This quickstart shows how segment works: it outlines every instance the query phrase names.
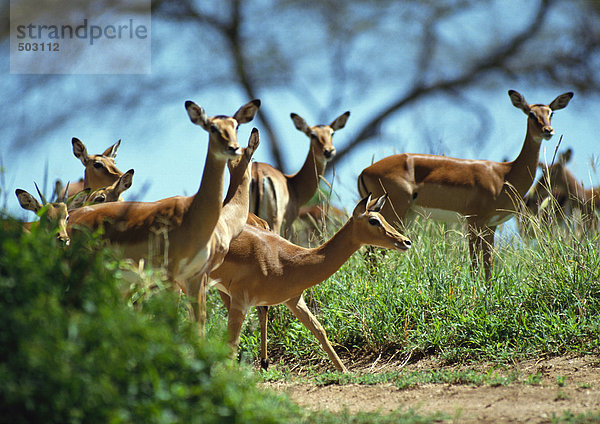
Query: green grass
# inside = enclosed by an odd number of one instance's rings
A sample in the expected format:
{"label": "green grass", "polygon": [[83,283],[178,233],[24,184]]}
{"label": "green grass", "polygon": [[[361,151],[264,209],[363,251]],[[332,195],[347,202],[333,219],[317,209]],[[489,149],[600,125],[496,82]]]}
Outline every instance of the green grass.
{"label": "green grass", "polygon": [[[406,254],[358,251],[331,279],[305,292],[306,302],[325,328],[333,345],[350,368],[355,357],[372,355],[409,361],[435,355],[448,365],[485,361],[493,364],[487,373],[463,367],[425,371],[399,371],[379,373],[336,373],[323,371],[333,368],[317,341],[284,307],[271,308],[269,349],[272,357],[281,364],[262,376],[263,380],[285,380],[297,375],[296,366],[301,365],[309,381],[317,385],[340,384],[392,384],[401,389],[427,383],[482,385],[541,384],[541,374],[524,375],[497,372],[498,367],[517,359],[552,356],[565,353],[596,354],[600,353],[600,237],[596,231],[580,232],[576,222],[557,229],[539,225],[533,229],[534,237],[524,241],[519,238],[502,240],[496,254],[496,263],[490,281],[485,281],[481,274],[470,270],[465,235],[460,229],[435,222],[417,221],[407,230],[414,247]],[[4,238],[3,256],[7,270],[18,262],[7,260],[9,252],[27,263],[15,275],[26,275],[31,295],[24,296],[24,278],[18,291],[14,289],[15,279],[3,278],[4,290],[24,301],[50,289],[48,275],[66,275],[69,279],[68,290],[52,288],[51,294],[62,301],[78,300],[74,315],[55,302],[33,310],[40,324],[28,326],[27,342],[51,335],[53,343],[67,347],[75,324],[66,325],[71,320],[87,331],[78,330],[84,348],[90,339],[102,349],[87,371],[102,374],[107,387],[115,383],[98,367],[128,361],[110,361],[110,357],[125,347],[141,345],[126,332],[159,330],[156,319],[166,324],[160,335],[166,340],[179,339],[178,332],[192,333],[186,325],[185,299],[165,292],[164,287],[156,292],[135,291],[128,306],[119,292],[99,281],[96,288],[104,319],[115,319],[115,327],[108,327],[93,319],[98,313],[86,299],[97,294],[81,277],[90,275],[111,281],[122,273],[104,252],[91,257],[95,271],[91,275],[89,259],[72,247],[63,254],[57,246],[43,250],[36,238],[19,235],[20,239],[10,236]],[[390,415],[308,412],[279,399],[266,397],[261,401],[282,408],[286,413],[265,412],[269,417],[282,416],[289,422],[418,423],[452,419],[438,415],[423,417],[411,412],[397,412]],[[213,356],[223,359],[223,348],[218,344],[225,337],[227,317],[216,291],[212,290],[208,298],[207,340],[217,340]],[[259,332],[254,310],[249,314],[241,339],[241,356],[247,362],[258,356]],[[218,365],[214,374],[202,381],[188,373],[186,379],[192,387],[198,387],[216,376],[224,380],[253,385],[255,380],[246,371],[234,375],[231,367],[219,375]],[[566,413],[552,421],[575,423],[596,422],[599,414],[575,415]],[[196,344],[159,343],[182,350],[192,362]],[[32,322],[33,313],[28,315],[11,314],[5,304],[6,322],[18,319],[24,324]],[[557,399],[564,399],[563,387],[569,383],[563,376],[557,378]],[[254,391],[230,393],[233,405],[244,396],[255,397]],[[150,271],[143,277],[148,281],[160,281],[161,271]],[[66,332],[62,331],[51,314],[65,317]],[[48,362],[45,351],[27,351],[35,361],[39,357]],[[63,409],[68,412],[72,396],[62,396]],[[184,401],[176,405],[184,416],[190,411]],[[177,306],[165,308],[164,294]],[[132,377],[118,370],[120,383]],[[51,398],[57,398],[54,389],[45,393]],[[156,400],[164,403],[158,386]],[[39,366],[51,373],[59,369]],[[36,376],[28,372],[27,376],[35,383]],[[46,237],[40,243],[48,243],[54,237]],[[183,377],[174,374],[167,377],[179,380]],[[152,353],[143,347],[140,352],[145,355]],[[374,258],[378,262],[374,268],[369,261]],[[33,369],[29,363],[23,370]]]}
{"label": "green grass", "polygon": [[[502,240],[496,252],[494,269],[490,281],[485,281],[480,273],[471,272],[466,238],[460,228],[429,221],[417,221],[409,229],[408,234],[413,242],[413,249],[406,253],[387,252],[383,255],[369,254],[377,260],[376,268],[370,267],[365,249],[358,252],[335,274],[325,282],[305,292],[307,304],[326,329],[329,339],[343,358],[363,351],[401,358],[436,355],[449,364],[483,360],[502,363],[521,358],[560,355],[568,352],[586,354],[600,352],[600,235],[590,232],[583,237],[573,237],[569,227],[558,229],[538,226],[535,238],[524,241],[517,237]],[[313,336],[281,305],[270,310],[269,350],[288,365],[301,360],[306,365],[327,363],[326,356]],[[251,313],[241,340],[241,351],[251,358],[258,356],[259,333],[255,317]],[[226,319],[217,300],[212,310],[211,325],[220,326],[219,321]]]}

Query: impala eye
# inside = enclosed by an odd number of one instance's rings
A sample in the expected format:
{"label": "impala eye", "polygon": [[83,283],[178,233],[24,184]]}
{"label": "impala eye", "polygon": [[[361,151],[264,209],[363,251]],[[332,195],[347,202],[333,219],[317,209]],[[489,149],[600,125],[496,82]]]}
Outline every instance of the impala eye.
{"label": "impala eye", "polygon": [[95,203],[101,203],[105,202],[105,198],[106,199],[104,195],[100,195],[96,197],[95,197],[93,201]]}
{"label": "impala eye", "polygon": [[217,125],[213,123],[213,124],[210,125],[210,131],[213,133],[219,133],[219,129]]}
{"label": "impala eye", "polygon": [[100,162],[95,162],[93,166],[94,166],[94,168],[98,169],[103,168],[103,164]]}
{"label": "impala eye", "polygon": [[368,222],[369,222],[370,225],[377,226],[381,226],[381,222],[376,218],[370,218]]}

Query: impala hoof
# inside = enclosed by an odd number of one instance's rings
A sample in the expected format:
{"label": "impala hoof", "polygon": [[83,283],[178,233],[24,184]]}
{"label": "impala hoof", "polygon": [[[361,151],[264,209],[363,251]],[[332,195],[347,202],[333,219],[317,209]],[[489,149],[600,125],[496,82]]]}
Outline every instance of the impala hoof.
{"label": "impala hoof", "polygon": [[261,358],[260,363],[261,367],[265,372],[268,369],[269,365],[269,359]]}

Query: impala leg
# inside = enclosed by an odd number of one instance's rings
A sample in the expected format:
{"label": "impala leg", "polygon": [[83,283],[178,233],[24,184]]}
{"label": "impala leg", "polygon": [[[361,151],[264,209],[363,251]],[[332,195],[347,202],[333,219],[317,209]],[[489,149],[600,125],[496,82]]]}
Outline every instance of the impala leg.
{"label": "impala leg", "polygon": [[343,364],[331,345],[322,326],[316,318],[316,317],[310,312],[302,296],[288,300],[285,304],[291,311],[313,334],[317,338],[338,371],[347,372],[346,368]]}
{"label": "impala leg", "polygon": [[186,282],[187,290],[187,294],[191,302],[192,310],[192,319],[195,319],[199,326],[199,333],[200,337],[204,337],[205,333],[206,309],[206,292],[207,276],[203,274],[192,278]]}
{"label": "impala leg", "polygon": [[483,238],[483,262],[485,273],[486,280],[490,281],[489,280],[491,276],[491,271],[493,264],[493,259],[494,241],[496,226],[493,227],[485,227]]}
{"label": "impala leg", "polygon": [[493,251],[496,226],[490,227],[478,225],[479,224],[469,222],[468,229],[469,246],[472,268],[473,271],[483,266],[486,280],[489,280],[491,273],[491,269],[493,262]]}
{"label": "impala leg", "polygon": [[260,326],[261,334],[261,344],[260,361],[262,370],[268,370],[269,362],[267,350],[267,336],[268,318],[268,314],[269,306],[256,306]]}
{"label": "impala leg", "polygon": [[468,222],[468,232],[469,250],[471,261],[471,271],[474,272],[480,267],[480,255],[482,251],[483,238],[481,232],[481,227],[475,223]]}
{"label": "impala leg", "polygon": [[232,355],[234,356],[238,353],[239,340],[243,322],[246,316],[247,308],[243,308],[239,306],[232,303],[231,307],[229,309],[228,324],[228,328],[229,342],[232,348]]}

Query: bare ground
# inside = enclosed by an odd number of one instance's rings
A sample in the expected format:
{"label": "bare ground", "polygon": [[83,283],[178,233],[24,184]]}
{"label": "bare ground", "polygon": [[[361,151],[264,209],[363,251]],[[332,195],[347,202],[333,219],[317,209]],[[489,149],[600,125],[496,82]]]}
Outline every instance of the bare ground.
{"label": "bare ground", "polygon": [[[581,414],[591,412],[600,413],[600,358],[595,356],[574,357],[565,356],[548,359],[523,361],[507,367],[501,373],[518,372],[523,381],[506,386],[431,384],[421,384],[408,389],[400,389],[391,384],[363,385],[332,385],[320,386],[308,383],[280,382],[265,383],[266,388],[287,393],[291,399],[300,405],[315,410],[328,410],[334,412],[346,409],[351,412],[379,412],[383,414],[398,410],[403,411],[412,410],[421,415],[431,415],[439,411],[449,417],[450,422],[471,423],[550,423],[553,417],[562,417],[564,413]],[[400,370],[424,370],[445,368],[429,358],[407,365],[401,363],[375,364],[360,364],[349,370],[356,372],[378,372]],[[480,364],[464,367],[485,372],[491,368],[491,364]],[[538,385],[524,382],[529,375],[542,375]],[[454,370],[461,367],[446,367]],[[558,381],[565,381],[561,386]]]}

